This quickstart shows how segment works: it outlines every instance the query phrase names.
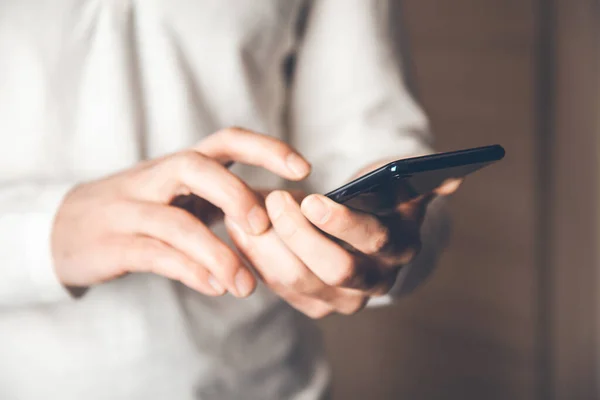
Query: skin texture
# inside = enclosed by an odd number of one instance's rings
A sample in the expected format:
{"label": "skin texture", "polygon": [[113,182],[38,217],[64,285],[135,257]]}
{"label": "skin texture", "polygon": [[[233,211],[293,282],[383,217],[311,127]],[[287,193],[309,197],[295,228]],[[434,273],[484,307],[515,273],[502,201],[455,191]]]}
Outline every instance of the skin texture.
{"label": "skin texture", "polygon": [[[56,273],[63,284],[75,290],[114,279],[130,272],[151,272],[179,281],[206,295],[220,295],[228,291],[239,297],[247,296],[255,289],[256,279],[236,253],[211,232],[208,225],[219,217],[218,208],[229,219],[235,222],[250,236],[263,233],[271,226],[262,198],[225,167],[232,161],[263,167],[287,179],[296,180],[303,179],[310,171],[310,165],[286,144],[273,138],[238,128],[229,128],[214,134],[191,149],[154,160],[143,162],[123,172],[95,181],[81,184],[68,193],[57,214],[54,224],[52,238],[52,251]],[[186,211],[186,207],[193,207],[194,215]]]}
{"label": "skin texture", "polygon": [[[310,164],[284,142],[240,128],[229,128],[211,135],[193,148],[157,159],[140,163],[132,168],[102,179],[78,185],[68,193],[57,214],[52,235],[52,250],[56,272],[61,282],[76,294],[84,288],[130,273],[150,272],[178,281],[206,295],[217,296],[228,292],[238,297],[247,297],[256,288],[256,276],[292,306],[313,318],[321,318],[333,312],[352,314],[363,308],[370,296],[384,294],[391,288],[401,267],[412,260],[420,249],[419,230],[432,194],[400,205],[385,216],[377,216],[355,211],[315,193],[307,197],[299,192],[253,190],[226,168],[233,162],[259,166],[290,180],[303,180],[310,172]],[[239,252],[230,248],[210,230],[210,224],[224,218],[224,222]],[[447,195],[456,190],[460,182],[449,182],[438,189],[438,194]],[[357,176],[388,162],[383,161],[358,172]]]}
{"label": "skin texture", "polygon": [[[332,313],[352,314],[362,309],[370,297],[387,293],[394,283],[401,267],[413,260],[420,250],[420,228],[424,218],[427,205],[435,195],[449,195],[459,188],[461,180],[452,180],[441,185],[435,193],[399,205],[385,216],[378,216],[356,211],[334,202],[322,195],[313,194],[298,202],[299,197],[284,191],[274,191],[266,197],[267,210],[273,227],[259,236],[248,236],[235,221],[226,217],[226,225],[237,246],[262,280],[272,289],[296,309],[313,318],[321,318]],[[382,161],[359,172],[357,177],[388,162]]]}

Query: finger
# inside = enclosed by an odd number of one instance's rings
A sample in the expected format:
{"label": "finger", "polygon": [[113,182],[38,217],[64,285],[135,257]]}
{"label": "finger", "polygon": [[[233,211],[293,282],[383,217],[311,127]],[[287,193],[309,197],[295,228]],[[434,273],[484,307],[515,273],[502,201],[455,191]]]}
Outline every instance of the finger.
{"label": "finger", "polygon": [[[284,292],[285,293],[278,293],[282,298],[289,302],[289,300],[292,295],[297,295],[293,297],[300,300],[318,300],[318,303],[310,303],[304,307],[302,311],[313,318],[320,318],[324,317],[320,315],[320,311],[325,311],[327,315],[333,312],[346,315],[353,315],[365,308],[371,295],[364,294],[365,292],[354,289],[340,288],[336,288],[338,294],[334,301],[329,301],[301,294]],[[313,312],[307,312],[307,307],[317,307],[311,311]],[[321,307],[325,305],[325,310]],[[314,314],[318,315],[315,317]]]}
{"label": "finger", "polygon": [[[376,273],[376,268],[371,268],[359,262],[361,259],[357,257],[326,237],[313,226],[302,214],[299,206],[287,192],[275,191],[268,196],[266,200],[267,210],[272,221],[274,229],[285,244],[317,277],[330,286],[363,289],[368,290],[378,279],[370,280],[366,279]],[[369,276],[365,272],[370,272]]]}
{"label": "finger", "polygon": [[398,205],[396,211],[406,219],[416,221],[419,225],[423,222],[426,212],[428,204],[434,199],[436,195],[441,196],[448,196],[454,193],[461,185],[464,179],[462,178],[452,178],[447,180],[431,193],[420,196],[412,200]]}
{"label": "finger", "polygon": [[376,257],[381,265],[391,267],[394,272],[394,280],[399,267],[412,262],[420,252],[422,245],[420,235],[421,222],[411,219],[407,219],[398,213],[394,215],[382,217],[382,223],[388,227],[389,233],[389,240],[388,244]]}
{"label": "finger", "polygon": [[358,296],[350,301],[346,301],[341,308],[336,307],[324,301],[307,296],[295,293],[278,293],[282,299],[283,299],[294,308],[313,319],[321,319],[335,312],[346,315],[350,315],[355,314],[364,308],[368,301],[368,297],[364,296]]}
{"label": "finger", "polygon": [[445,196],[450,195],[457,191],[460,186],[464,180],[464,178],[453,178],[447,180],[435,190],[436,194]]}
{"label": "finger", "polygon": [[256,284],[256,280],[240,258],[232,249],[223,242],[207,227],[187,212],[179,208],[149,203],[137,203],[132,207],[128,207],[127,213],[119,214],[128,216],[114,223],[123,230],[149,236],[162,241],[185,254],[193,260],[207,268],[218,283],[237,297],[245,297],[252,293]]}
{"label": "finger", "polygon": [[313,194],[304,199],[301,205],[301,210],[304,216],[312,223],[324,232],[349,244],[354,248],[363,253],[369,255],[375,255],[383,251],[390,243],[390,237],[388,228],[376,217],[372,215],[353,210],[343,205],[337,203],[324,196]]}
{"label": "finger", "polygon": [[424,219],[426,214],[427,208],[430,202],[437,196],[433,193],[429,193],[421,196],[408,202],[399,204],[396,208],[395,215],[401,216],[401,219],[408,221],[413,221],[420,226]]}
{"label": "finger", "polygon": [[[313,224],[324,232],[350,245],[362,253],[376,258],[387,266],[397,266],[406,264],[414,259],[421,247],[418,229],[422,217],[416,212],[425,207],[429,199],[423,198],[418,205],[410,205],[410,218],[400,215],[379,218],[369,214],[356,211],[320,195],[310,195],[302,202],[301,209],[303,213]],[[380,277],[382,281],[386,282],[390,279],[396,280],[394,276],[386,278]],[[412,219],[416,217],[419,221]]]}
{"label": "finger", "polygon": [[[305,191],[297,189],[289,189],[287,190],[286,190],[293,198],[297,203],[301,203],[301,202],[307,195]],[[258,189],[258,192],[262,197],[264,200],[271,192],[275,191],[272,189]]]}
{"label": "finger", "polygon": [[[357,313],[365,308],[367,304],[370,297],[365,295],[363,293],[352,296],[349,296],[348,300],[343,304],[343,307],[336,309],[336,312],[346,315],[352,315]],[[346,289],[349,291],[351,289]]]}
{"label": "finger", "polygon": [[247,232],[253,234],[259,234],[263,232],[270,226],[270,222],[266,214],[261,200],[252,189],[247,186],[242,180],[216,161],[194,151],[188,151],[175,154],[148,171],[147,170],[143,180],[145,184],[141,189],[143,199],[164,203],[169,203],[175,195],[187,194],[190,192],[208,201],[222,210],[227,215],[235,219],[238,224]]}
{"label": "finger", "polygon": [[280,291],[291,291],[328,299],[334,295],[326,293],[333,290],[314,275],[295,254],[290,251],[272,229],[259,236],[253,236],[245,234],[232,220],[225,218],[225,224],[230,236],[240,251],[267,285]]}
{"label": "finger", "polygon": [[[352,289],[339,288],[328,286],[317,277],[286,247],[273,230],[271,230],[260,236],[248,236],[230,221],[226,219],[226,225],[233,240],[241,251],[252,265],[257,273],[270,288],[283,297],[291,293],[318,300],[324,303],[337,312],[345,314],[352,314],[363,308],[365,304],[365,293]],[[386,293],[389,288],[385,291],[381,291],[381,295]]]}
{"label": "finger", "polygon": [[220,131],[208,137],[199,143],[193,149],[222,162],[233,161],[261,167],[290,180],[300,180],[306,177],[310,172],[310,164],[290,146],[279,139],[240,128],[232,127]]}
{"label": "finger", "polygon": [[278,293],[282,299],[283,299],[295,309],[312,319],[321,319],[331,314],[335,311],[333,307],[325,302],[317,299],[295,293]]}
{"label": "finger", "polygon": [[179,281],[191,288],[207,295],[214,296],[221,295],[225,292],[223,288],[211,281],[211,276],[206,268],[165,243],[149,237],[129,235],[121,237],[114,241],[113,254],[117,255],[115,261],[124,272],[148,272],[163,276],[170,279]]}

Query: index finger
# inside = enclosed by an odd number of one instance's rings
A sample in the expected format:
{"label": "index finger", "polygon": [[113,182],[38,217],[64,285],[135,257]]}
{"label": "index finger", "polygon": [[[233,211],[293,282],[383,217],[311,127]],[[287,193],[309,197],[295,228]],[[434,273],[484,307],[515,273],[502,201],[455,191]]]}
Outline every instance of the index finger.
{"label": "index finger", "polygon": [[220,131],[207,137],[192,149],[223,163],[234,161],[250,165],[262,167],[278,175],[291,180],[300,180],[306,177],[310,172],[311,166],[299,153],[286,143],[278,139],[241,128],[232,127]]}
{"label": "index finger", "polygon": [[149,168],[143,171],[137,185],[129,185],[126,190],[132,191],[135,199],[166,204],[171,204],[178,196],[193,194],[207,201],[220,209],[227,215],[236,220],[245,231],[251,234],[261,234],[271,225],[265,210],[262,199],[242,180],[231,172],[220,163],[209,157],[198,152],[188,150],[162,159],[156,162]]}

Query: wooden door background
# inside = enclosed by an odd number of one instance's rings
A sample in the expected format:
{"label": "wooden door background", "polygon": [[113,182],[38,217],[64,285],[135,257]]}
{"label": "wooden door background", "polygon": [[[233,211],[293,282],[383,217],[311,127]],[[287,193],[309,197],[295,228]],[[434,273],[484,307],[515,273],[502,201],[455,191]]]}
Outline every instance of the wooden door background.
{"label": "wooden door background", "polygon": [[537,110],[538,4],[532,0],[404,0],[401,18],[408,33],[412,56],[411,64],[420,99],[430,117],[437,139],[437,150],[449,150],[500,142],[507,150],[506,160],[472,177],[451,201],[454,229],[452,243],[434,276],[416,293],[392,308],[367,311],[354,317],[334,317],[323,322],[328,352],[333,362],[335,400],[389,399],[535,399],[540,378],[539,361],[539,271],[536,265],[538,246],[536,234],[538,170],[536,166]]}

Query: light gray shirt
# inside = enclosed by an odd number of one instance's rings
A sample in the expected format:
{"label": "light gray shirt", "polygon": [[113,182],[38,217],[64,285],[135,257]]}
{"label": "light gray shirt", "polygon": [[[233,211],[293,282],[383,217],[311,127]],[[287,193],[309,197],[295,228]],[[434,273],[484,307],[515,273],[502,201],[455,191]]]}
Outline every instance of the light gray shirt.
{"label": "light gray shirt", "polygon": [[[193,144],[220,128],[237,125],[279,137],[295,145],[313,164],[314,172],[306,183],[310,191],[330,191],[362,167],[378,159],[427,153],[431,145],[425,117],[406,90],[391,40],[387,0],[325,0],[312,2],[303,36],[296,34],[303,0],[0,0],[0,398],[5,399],[317,399],[328,385],[328,371],[314,326],[261,285],[249,299],[207,298],[175,282],[157,276],[136,274],[91,288],[81,299],[72,298],[58,281],[53,269],[49,241],[53,218],[66,192],[78,182],[100,177],[131,166],[143,159],[177,151]],[[435,216],[440,202],[433,204],[423,227],[424,247],[416,262],[404,268],[391,295],[372,300],[372,304],[385,304],[394,296],[414,288],[430,271],[446,232],[444,219]],[[254,186],[279,187],[284,183],[266,172],[238,165],[233,170]],[[296,58],[292,82],[286,81],[283,67],[292,54]]]}

